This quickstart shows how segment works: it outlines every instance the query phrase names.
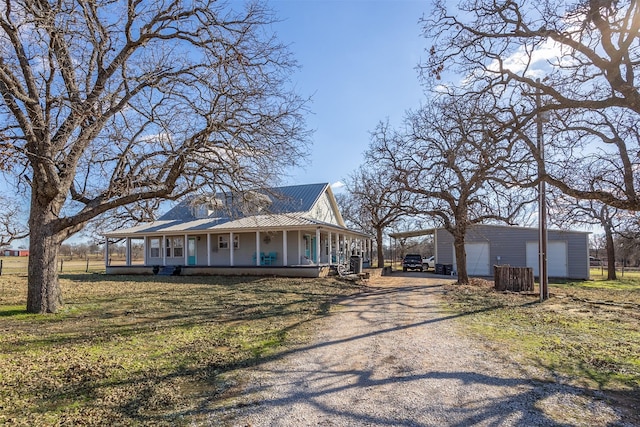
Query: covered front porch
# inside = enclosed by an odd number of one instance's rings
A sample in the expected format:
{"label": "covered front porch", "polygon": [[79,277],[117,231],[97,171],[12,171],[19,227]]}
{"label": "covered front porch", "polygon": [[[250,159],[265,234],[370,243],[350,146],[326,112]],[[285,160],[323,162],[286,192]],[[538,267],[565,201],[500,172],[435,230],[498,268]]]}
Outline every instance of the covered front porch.
{"label": "covered front porch", "polygon": [[[315,277],[326,275],[332,266],[349,262],[351,256],[360,256],[366,266],[371,258],[372,245],[369,236],[333,227],[319,226],[314,228],[294,229],[219,230],[181,230],[173,233],[165,232],[161,234],[147,232],[141,235],[127,235],[119,236],[115,233],[109,234],[105,248],[105,262],[107,274],[151,274],[159,271],[159,267],[180,266],[180,274],[246,274]],[[113,264],[109,258],[109,240],[125,240],[125,263]],[[133,240],[142,243],[144,257],[144,263],[134,262],[131,249]]]}

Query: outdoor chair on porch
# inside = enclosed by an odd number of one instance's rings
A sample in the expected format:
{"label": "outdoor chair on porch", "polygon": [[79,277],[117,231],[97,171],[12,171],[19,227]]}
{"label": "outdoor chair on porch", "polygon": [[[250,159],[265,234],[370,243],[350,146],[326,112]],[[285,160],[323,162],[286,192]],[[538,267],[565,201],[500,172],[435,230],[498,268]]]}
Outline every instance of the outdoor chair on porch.
{"label": "outdoor chair on porch", "polygon": [[273,265],[275,262],[277,258],[277,252],[269,252],[269,254],[264,256],[263,262],[264,260],[264,265]]}
{"label": "outdoor chair on porch", "polygon": [[[260,264],[258,265],[265,265],[265,256],[264,252],[260,252]],[[256,253],[254,252],[252,256],[253,265],[256,265]]]}

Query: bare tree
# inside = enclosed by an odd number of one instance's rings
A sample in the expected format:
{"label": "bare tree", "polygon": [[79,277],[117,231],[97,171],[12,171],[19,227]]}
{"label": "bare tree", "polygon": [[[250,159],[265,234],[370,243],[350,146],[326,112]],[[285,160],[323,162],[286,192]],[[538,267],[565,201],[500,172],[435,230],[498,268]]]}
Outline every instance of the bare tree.
{"label": "bare tree", "polygon": [[602,227],[604,231],[606,253],[607,255],[607,272],[609,280],[617,280],[616,276],[615,263],[616,259],[614,239],[617,229],[623,221],[624,216],[628,216],[628,213],[609,206],[598,201],[590,200],[577,199],[561,194],[555,194],[549,198],[550,202],[550,216],[552,223],[562,227],[569,225],[575,225],[588,226],[597,225]]}
{"label": "bare tree", "polygon": [[108,212],[134,212],[144,217],[159,199],[175,199],[202,188],[211,191],[266,185],[286,167],[302,160],[307,139],[303,121],[304,101],[287,89],[289,73],[295,65],[286,48],[268,31],[275,18],[262,4],[253,2],[241,10],[213,0],[196,0],[188,2],[145,1],[5,0],[0,8],[0,95],[0,155],[5,166],[8,159],[19,165],[13,168],[30,190],[30,251],[27,308],[29,312],[56,312],[62,300],[55,267],[60,244],[93,219]]}
{"label": "bare tree", "polygon": [[23,215],[22,211],[18,202],[10,197],[0,196],[0,247],[9,246],[12,242],[26,238],[29,234],[26,225],[21,222]]}
{"label": "bare tree", "polygon": [[[432,83],[439,83],[445,72],[458,72],[463,75],[465,90],[471,93],[489,94],[502,99],[500,119],[518,133],[540,118],[540,113],[553,111],[564,116],[563,136],[555,132],[546,141],[570,157],[555,157],[572,166],[570,170],[545,166],[543,158],[531,143],[532,157],[540,163],[544,179],[572,197],[599,201],[619,209],[640,210],[640,159],[634,154],[640,149],[637,125],[640,108],[640,92],[637,82],[640,69],[640,50],[638,46],[640,31],[640,5],[634,1],[582,1],[571,4],[546,0],[535,3],[517,0],[505,2],[478,0],[460,3],[456,11],[447,11],[448,3],[437,0],[433,17],[423,20],[425,34],[432,44],[429,60],[423,66],[425,74],[435,78]],[[539,93],[544,102],[534,102]],[[581,150],[588,141],[589,148]]]}
{"label": "bare tree", "polygon": [[638,267],[640,264],[640,224],[638,216],[628,219],[625,223],[620,225],[615,239],[616,253],[621,255],[617,258],[622,258],[622,262],[623,266],[631,266]]}
{"label": "bare tree", "polygon": [[[399,220],[404,214],[403,208],[408,204],[411,194],[400,190],[398,184],[393,177],[393,171],[378,166],[374,158],[369,158],[367,162],[354,172],[346,182],[349,193],[350,203],[345,212],[347,217],[355,224],[364,231],[375,235],[377,254],[377,264],[378,268],[384,267],[384,257],[383,246],[384,230]],[[380,123],[378,130],[378,136],[383,128],[387,128],[389,123]]]}
{"label": "bare tree", "polygon": [[396,132],[393,136],[386,135],[386,129],[378,133],[377,143],[372,151],[380,164],[394,170],[402,191],[412,194],[412,204],[404,207],[408,214],[429,216],[453,235],[459,283],[469,283],[466,265],[465,236],[468,228],[474,224],[497,221],[513,222],[517,213],[529,201],[525,199],[526,191],[514,191],[507,186],[507,176],[504,172],[513,160],[510,143],[501,139],[490,130],[491,121],[483,113],[480,105],[465,103],[463,99],[444,97],[408,115],[405,132]]}

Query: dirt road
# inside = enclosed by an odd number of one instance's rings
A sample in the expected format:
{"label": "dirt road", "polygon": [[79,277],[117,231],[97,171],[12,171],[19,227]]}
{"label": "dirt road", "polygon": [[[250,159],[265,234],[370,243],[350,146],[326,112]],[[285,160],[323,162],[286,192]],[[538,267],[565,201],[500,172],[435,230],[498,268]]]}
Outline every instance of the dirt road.
{"label": "dirt road", "polygon": [[211,415],[210,425],[268,426],[577,426],[629,425],[621,421],[618,413],[598,395],[544,378],[544,374],[520,366],[507,355],[500,355],[483,344],[458,333],[463,318],[446,312],[439,300],[444,280],[417,273],[383,277],[371,282],[369,291],[341,302],[334,314],[321,322],[312,343],[283,357],[255,368],[243,392],[230,405]]}

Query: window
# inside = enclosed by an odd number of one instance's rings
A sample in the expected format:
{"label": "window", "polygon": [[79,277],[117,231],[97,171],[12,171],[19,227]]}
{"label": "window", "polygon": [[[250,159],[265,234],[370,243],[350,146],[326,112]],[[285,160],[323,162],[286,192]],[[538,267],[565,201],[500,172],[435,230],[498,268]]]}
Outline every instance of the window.
{"label": "window", "polygon": [[[229,247],[229,235],[219,235],[218,238],[218,247],[221,249],[228,249]],[[234,235],[234,249],[238,249],[239,247],[239,237],[238,235]]]}
{"label": "window", "polygon": [[182,237],[173,237],[172,240],[173,256],[176,257],[183,257],[184,255],[183,249],[184,245],[184,241]]}
{"label": "window", "polygon": [[160,256],[160,245],[161,239],[159,238],[150,238],[149,242],[150,246],[150,250],[149,255],[152,258],[159,258]]}
{"label": "window", "polygon": [[184,256],[184,237],[172,237],[166,239],[166,244],[165,248],[166,257],[174,257],[179,258]]}

